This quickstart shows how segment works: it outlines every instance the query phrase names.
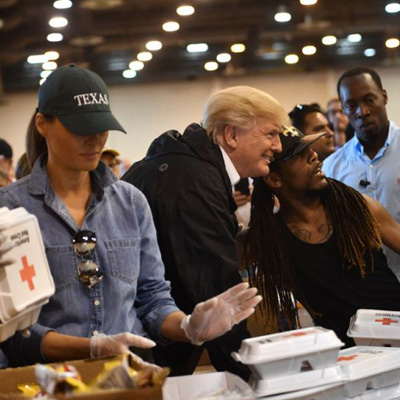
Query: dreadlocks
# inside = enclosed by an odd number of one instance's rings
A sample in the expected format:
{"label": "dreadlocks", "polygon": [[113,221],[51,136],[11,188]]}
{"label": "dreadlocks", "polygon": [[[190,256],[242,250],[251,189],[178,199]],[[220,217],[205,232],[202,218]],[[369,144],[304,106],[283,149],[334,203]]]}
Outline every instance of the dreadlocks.
{"label": "dreadlocks", "polygon": [[[285,318],[289,327],[293,327],[298,322],[296,307],[293,300],[293,296],[309,309],[307,301],[297,283],[294,271],[288,257],[288,251],[282,238],[281,225],[273,214],[274,196],[261,177],[254,180],[254,187],[252,198],[250,228],[245,242],[244,261],[249,271],[249,278],[252,285],[258,288],[263,298],[262,310],[266,316],[268,326],[276,331],[286,329],[281,317]],[[363,278],[366,273],[367,260],[373,269],[373,250],[380,250],[382,242],[377,223],[361,194],[355,190],[333,179],[327,179],[328,185],[326,189],[321,192],[321,199],[329,221],[336,233],[339,250],[343,260],[343,267],[358,267]]]}

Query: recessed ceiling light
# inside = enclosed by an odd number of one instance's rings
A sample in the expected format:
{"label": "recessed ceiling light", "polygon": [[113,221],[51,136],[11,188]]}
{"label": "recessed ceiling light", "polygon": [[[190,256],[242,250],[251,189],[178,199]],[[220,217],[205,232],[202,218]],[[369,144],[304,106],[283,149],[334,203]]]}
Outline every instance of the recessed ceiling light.
{"label": "recessed ceiling light", "polygon": [[144,51],[137,54],[137,59],[140,61],[145,62],[151,60],[153,56],[151,52],[145,51]]}
{"label": "recessed ceiling light", "polygon": [[178,22],[172,21],[167,21],[169,22],[165,22],[162,26],[162,29],[167,32],[174,32],[179,30],[180,26]]}
{"label": "recessed ceiling light", "polygon": [[162,43],[160,41],[154,40],[146,43],[146,48],[150,51],[157,51],[161,49],[162,47]]}
{"label": "recessed ceiling light", "polygon": [[219,53],[216,58],[218,62],[222,63],[226,63],[230,61],[231,59],[231,55],[228,53]]}
{"label": "recessed ceiling light", "polygon": [[137,72],[135,70],[129,69],[128,70],[124,70],[122,73],[123,77],[129,79],[135,78],[137,76]]}
{"label": "recessed ceiling light", "polygon": [[386,47],[391,48],[395,48],[399,47],[400,43],[399,39],[397,38],[388,38],[385,43]]}
{"label": "recessed ceiling light", "polygon": [[40,73],[40,77],[45,79],[53,72],[50,70],[45,70]]}
{"label": "recessed ceiling light", "polygon": [[214,71],[218,69],[218,63],[214,61],[209,61],[204,64],[204,68],[208,71]]}
{"label": "recessed ceiling light", "polygon": [[144,63],[140,61],[136,60],[129,63],[129,68],[136,71],[142,70],[144,67]]}
{"label": "recessed ceiling light", "polygon": [[333,35],[327,35],[322,38],[322,43],[325,45],[330,46],[328,45],[333,45],[337,42],[337,38]]}
{"label": "recessed ceiling light", "polygon": [[48,35],[47,36],[47,41],[52,42],[59,42],[63,40],[63,35],[60,33],[52,33]]}
{"label": "recessed ceiling light", "polygon": [[233,53],[241,53],[245,51],[246,50],[246,46],[244,44],[240,43],[236,43],[231,46],[231,48],[230,48]]}
{"label": "recessed ceiling light", "polygon": [[58,52],[56,51],[47,51],[44,55],[47,59],[47,60],[51,61],[49,60],[57,60],[59,57],[60,56]]}
{"label": "recessed ceiling light", "polygon": [[317,52],[317,48],[315,46],[311,45],[307,45],[302,48],[302,53],[305,55],[313,55]]}
{"label": "recessed ceiling light", "polygon": [[193,44],[189,44],[186,48],[189,53],[193,53],[206,52],[208,49],[208,45],[205,43],[194,43]]}
{"label": "recessed ceiling light", "polygon": [[362,38],[361,34],[356,33],[354,34],[350,34],[347,36],[347,40],[352,43],[356,43],[361,41],[362,39]]}
{"label": "recessed ceiling light", "polygon": [[189,5],[182,5],[176,9],[177,14],[181,16],[188,16],[194,14],[195,10],[194,7],[193,7]]}
{"label": "recessed ceiling light", "polygon": [[296,64],[299,60],[299,58],[297,54],[288,54],[285,58],[285,62],[288,64]]}
{"label": "recessed ceiling light", "polygon": [[276,13],[274,17],[275,21],[282,23],[287,22],[291,20],[291,14],[286,11],[280,11]]}
{"label": "recessed ceiling light", "polygon": [[57,69],[57,63],[53,61],[48,61],[42,64],[43,71],[44,70],[49,70],[51,71]]}
{"label": "recessed ceiling light", "polygon": [[308,6],[309,5],[313,5],[317,3],[317,0],[300,0],[300,4]]}
{"label": "recessed ceiling light", "polygon": [[376,50],[373,48],[369,48],[364,50],[364,55],[367,57],[372,57],[376,55]]}
{"label": "recessed ceiling light", "polygon": [[58,0],[53,3],[53,7],[57,9],[67,9],[72,7],[72,1],[68,0]]}
{"label": "recessed ceiling light", "polygon": [[394,2],[387,4],[385,7],[385,11],[388,13],[396,13],[400,11],[400,3],[396,2]]}
{"label": "recessed ceiling light", "polygon": [[47,61],[47,59],[44,54],[40,54],[38,55],[32,55],[28,56],[27,61],[30,64],[42,64]]}
{"label": "recessed ceiling light", "polygon": [[62,17],[54,17],[49,21],[49,25],[52,27],[57,28],[65,27],[68,23],[68,21],[66,18]]}

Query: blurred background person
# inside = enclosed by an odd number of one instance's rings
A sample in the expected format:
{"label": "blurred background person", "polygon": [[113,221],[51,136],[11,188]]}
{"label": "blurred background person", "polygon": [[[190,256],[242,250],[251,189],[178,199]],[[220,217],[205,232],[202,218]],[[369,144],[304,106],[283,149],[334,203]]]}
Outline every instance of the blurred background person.
{"label": "blurred background person", "polygon": [[120,154],[117,150],[110,148],[104,148],[101,155],[101,161],[103,161],[113,172],[115,176],[119,179],[121,175],[120,174],[120,170],[119,168],[120,162],[118,158]]}
{"label": "blurred background person", "polygon": [[348,118],[343,111],[341,103],[339,98],[335,97],[328,101],[327,106],[326,115],[328,119],[334,133],[334,137],[335,143],[336,148],[340,148],[349,140],[354,136],[354,130],[350,124]]}
{"label": "blurred background person", "polygon": [[[4,139],[0,139],[0,170],[4,173],[1,177],[1,186],[7,186],[3,184],[5,179],[6,179],[7,185],[13,181],[14,170],[13,169],[13,151],[11,146]],[[4,179],[4,174],[6,177]]]}

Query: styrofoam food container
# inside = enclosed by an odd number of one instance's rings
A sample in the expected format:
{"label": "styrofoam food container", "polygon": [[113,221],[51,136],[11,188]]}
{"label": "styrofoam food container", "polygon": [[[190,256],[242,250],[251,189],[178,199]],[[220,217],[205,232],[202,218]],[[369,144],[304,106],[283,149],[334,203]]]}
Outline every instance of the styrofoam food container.
{"label": "styrofoam food container", "polygon": [[400,347],[400,311],[373,310],[369,309],[359,309],[355,315],[351,319],[349,328],[346,336],[352,337],[357,345],[391,346]]}
{"label": "styrofoam food container", "polygon": [[338,364],[341,368],[343,373],[346,378],[345,387],[345,395],[348,397],[354,397],[360,395],[368,389],[378,389],[399,383],[400,379],[400,348],[384,347],[356,346],[351,348],[346,349],[339,352]]}
{"label": "styrofoam food container", "polygon": [[238,352],[232,353],[233,358],[249,366],[256,378],[263,379],[284,375],[299,373],[305,363],[312,369],[319,369],[336,364],[338,354],[340,347],[344,345],[337,337],[334,331],[325,329],[320,327],[307,328],[262,336],[243,340],[240,348]]}
{"label": "styrofoam food container", "polygon": [[343,400],[344,392],[344,387],[343,383],[334,383],[336,384],[324,385],[320,386],[298,391],[281,394],[272,396],[264,397],[259,397],[258,400]]}
{"label": "styrofoam food container", "polygon": [[343,380],[343,376],[340,367],[336,366],[330,366],[330,367],[292,374],[289,376],[282,376],[258,380],[253,377],[252,376],[249,383],[252,388],[258,397],[263,396],[270,396],[275,394],[291,392],[312,388],[318,386],[336,383],[341,383]]}
{"label": "styrofoam food container", "polygon": [[5,323],[18,314],[26,310],[33,305],[39,305],[48,299],[55,291],[53,279],[48,264],[42,239],[37,219],[34,215],[30,214],[23,208],[17,208],[10,211],[6,208],[3,208],[0,213],[0,229],[2,234],[6,236],[9,242],[15,245],[7,254],[7,258],[15,260],[13,264],[4,268],[0,269],[0,322]]}
{"label": "styrofoam food container", "polygon": [[345,400],[395,400],[400,399],[400,384],[390,386],[379,389],[371,389],[364,392],[360,395],[352,398],[348,397],[345,397]]}

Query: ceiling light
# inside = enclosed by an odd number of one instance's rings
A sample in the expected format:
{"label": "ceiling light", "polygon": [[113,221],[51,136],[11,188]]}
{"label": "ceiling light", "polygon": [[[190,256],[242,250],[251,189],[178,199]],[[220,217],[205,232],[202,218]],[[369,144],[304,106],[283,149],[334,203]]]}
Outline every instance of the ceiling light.
{"label": "ceiling light", "polygon": [[129,63],[129,68],[136,71],[142,70],[144,67],[144,63],[140,61],[136,60]]}
{"label": "ceiling light", "polygon": [[43,78],[39,81],[39,85],[42,85],[46,80],[47,79]]}
{"label": "ceiling light", "polygon": [[369,48],[364,50],[364,55],[367,57],[372,57],[376,55],[376,50],[373,48]]}
{"label": "ceiling light", "polygon": [[317,0],[300,0],[300,4],[308,6],[309,5],[313,5],[317,3]]}
{"label": "ceiling light", "polygon": [[176,9],[177,14],[181,16],[188,16],[194,14],[195,10],[194,7],[193,7],[189,5],[182,5]]}
{"label": "ceiling light", "polygon": [[337,38],[335,36],[331,35],[327,35],[322,38],[322,43],[325,45],[330,46],[328,45],[333,45],[337,42]]}
{"label": "ceiling light", "polygon": [[288,64],[296,64],[299,60],[299,59],[298,55],[294,54],[288,54],[285,58],[285,62]]}
{"label": "ceiling light", "polygon": [[56,51],[48,51],[43,55],[47,58],[46,59],[50,61],[51,60],[55,60],[59,59],[59,55],[60,56],[58,52]]}
{"label": "ceiling light", "polygon": [[30,64],[42,64],[47,61],[47,59],[44,54],[39,54],[41,55],[34,55],[28,56],[27,61]]}
{"label": "ceiling light", "polygon": [[58,0],[53,3],[53,7],[57,9],[67,9],[72,7],[72,1],[68,0]]}
{"label": "ceiling light", "polygon": [[186,48],[189,53],[193,53],[206,52],[208,49],[208,45],[205,43],[194,43],[193,44],[189,44]]}
{"label": "ceiling light", "polygon": [[65,27],[68,23],[68,21],[66,18],[62,17],[54,17],[49,21],[49,25],[52,27],[57,28]]}
{"label": "ceiling light", "polygon": [[274,17],[275,21],[282,23],[287,22],[291,20],[291,15],[288,11],[287,13],[286,7],[282,6],[278,7],[278,12],[276,13]]}
{"label": "ceiling light", "polygon": [[48,61],[42,64],[42,69],[45,70],[49,70],[51,71],[57,69],[57,63],[53,61]]}
{"label": "ceiling light", "polygon": [[350,34],[347,36],[347,40],[352,43],[356,43],[361,41],[362,40],[362,36],[360,34],[356,33],[354,34]]}
{"label": "ceiling light", "polygon": [[400,4],[397,2],[392,2],[394,3],[390,3],[385,6],[385,11],[388,13],[396,13],[400,11]]}
{"label": "ceiling light", "polygon": [[317,48],[315,46],[311,45],[307,45],[302,48],[302,53],[305,55],[312,55],[316,53],[317,52]]}
{"label": "ceiling light", "polygon": [[245,51],[246,50],[246,46],[245,45],[240,43],[236,43],[231,46],[231,48],[230,48],[233,53],[241,53]]}
{"label": "ceiling light", "polygon": [[137,76],[137,72],[135,70],[129,69],[128,70],[124,70],[122,73],[123,77],[129,79],[135,78]]}
{"label": "ceiling light", "polygon": [[162,43],[160,41],[154,40],[146,43],[146,48],[150,51],[157,51],[161,49],[162,47]]}
{"label": "ceiling light", "polygon": [[40,73],[40,77],[45,79],[53,72],[50,70],[45,70]]}
{"label": "ceiling light", "polygon": [[140,61],[145,62],[151,60],[153,56],[152,57],[152,53],[147,51],[144,51],[137,54],[137,59]]}
{"label": "ceiling light", "polygon": [[58,42],[63,40],[63,35],[60,33],[52,33],[48,35],[47,36],[47,41],[52,42]]}
{"label": "ceiling light", "polygon": [[389,48],[395,48],[399,47],[400,43],[399,39],[395,38],[391,38],[387,40],[386,39],[385,46]]}
{"label": "ceiling light", "polygon": [[208,71],[214,71],[218,69],[218,63],[214,61],[209,61],[211,62],[207,62],[204,64],[204,68]]}
{"label": "ceiling light", "polygon": [[226,63],[230,61],[231,59],[231,55],[228,53],[219,53],[216,58],[218,62],[222,63]]}
{"label": "ceiling light", "polygon": [[179,30],[180,26],[178,22],[172,21],[168,21],[162,25],[162,29],[167,32],[174,32]]}

